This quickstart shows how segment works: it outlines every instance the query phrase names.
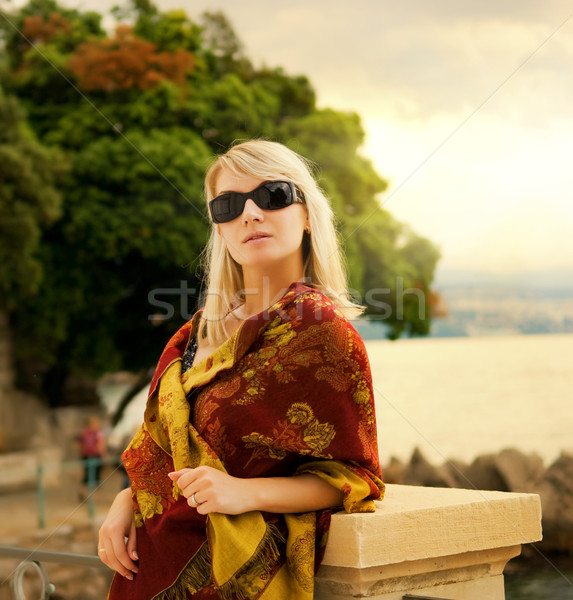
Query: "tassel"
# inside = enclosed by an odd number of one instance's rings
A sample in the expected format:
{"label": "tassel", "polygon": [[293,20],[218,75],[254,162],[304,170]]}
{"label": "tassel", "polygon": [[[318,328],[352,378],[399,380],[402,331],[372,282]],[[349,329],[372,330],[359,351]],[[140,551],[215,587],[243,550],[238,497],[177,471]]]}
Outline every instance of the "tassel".
{"label": "tassel", "polygon": [[264,535],[259,545],[253,555],[233,577],[222,585],[216,587],[217,592],[222,600],[249,600],[249,596],[245,596],[244,584],[241,580],[246,576],[251,587],[256,579],[264,580],[271,575],[276,567],[277,563],[281,558],[281,553],[277,544],[284,544],[286,540],[274,524],[268,524]]}
{"label": "tassel", "polygon": [[180,574],[174,584],[153,598],[153,600],[187,600],[189,592],[194,593],[210,585],[211,581],[211,558],[208,544],[205,542],[199,549]]}

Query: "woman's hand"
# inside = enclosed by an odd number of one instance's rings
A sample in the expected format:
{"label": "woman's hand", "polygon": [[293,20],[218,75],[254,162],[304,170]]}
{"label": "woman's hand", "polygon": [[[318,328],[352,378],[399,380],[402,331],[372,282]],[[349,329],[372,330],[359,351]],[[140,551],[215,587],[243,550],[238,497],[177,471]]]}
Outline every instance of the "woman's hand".
{"label": "woman's hand", "polygon": [[279,513],[295,513],[312,511],[342,506],[343,493],[314,474],[304,474],[287,477],[249,478],[241,479],[207,466],[201,466],[194,469],[185,468],[169,474],[170,478],[177,483],[189,505],[201,514],[217,513],[230,514],[239,514],[255,510]]}
{"label": "woman's hand", "polygon": [[102,562],[129,580],[133,580],[134,574],[138,572],[138,567],[134,561],[138,560],[136,549],[136,537],[134,515],[130,488],[126,488],[119,493],[114,500],[99,532],[98,553]]}
{"label": "woman's hand", "polygon": [[201,466],[194,469],[187,468],[169,473],[169,477],[177,483],[188,504],[198,512],[205,515],[210,513],[239,514],[250,511],[255,509],[252,496],[249,492],[249,480],[237,478],[217,469],[207,466]]}

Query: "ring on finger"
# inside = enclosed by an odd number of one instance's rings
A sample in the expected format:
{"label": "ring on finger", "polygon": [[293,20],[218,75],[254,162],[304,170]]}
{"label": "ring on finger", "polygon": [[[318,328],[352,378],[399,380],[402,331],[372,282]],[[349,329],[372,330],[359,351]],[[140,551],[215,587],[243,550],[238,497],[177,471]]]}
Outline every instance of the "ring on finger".
{"label": "ring on finger", "polygon": [[193,493],[190,498],[194,506],[197,507],[202,503],[197,501],[195,493]]}
{"label": "ring on finger", "polygon": [[101,547],[99,548],[98,549],[98,553],[104,553],[106,552],[105,548]]}

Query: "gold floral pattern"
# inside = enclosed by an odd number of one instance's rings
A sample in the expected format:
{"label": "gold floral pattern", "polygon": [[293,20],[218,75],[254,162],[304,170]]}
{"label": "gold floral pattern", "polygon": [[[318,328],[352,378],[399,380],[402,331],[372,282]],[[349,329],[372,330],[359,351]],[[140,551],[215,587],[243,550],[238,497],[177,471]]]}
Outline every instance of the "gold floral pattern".
{"label": "gold floral pattern", "polygon": [[327,458],[332,458],[323,451],[329,446],[336,433],[333,426],[328,423],[320,423],[314,416],[313,409],[306,403],[293,403],[286,411],[286,420],[282,420],[273,428],[271,437],[254,432],[242,438],[246,448],[253,449],[247,465],[254,459],[266,456],[279,460],[285,457],[288,452],[296,452],[302,455],[310,454]]}
{"label": "gold floral pattern", "polygon": [[[315,551],[316,529],[315,525],[316,521],[315,513],[306,513],[299,516],[299,522],[305,525],[303,532],[295,536],[290,546],[288,565],[289,569],[297,581],[300,587],[308,593],[312,593],[314,586],[314,559]],[[293,557],[298,557],[294,561]]]}
{"label": "gold floral pattern", "polygon": [[175,469],[203,465],[221,469],[236,477],[286,476],[306,472],[316,474],[344,493],[344,508],[349,511],[372,511],[381,491],[372,389],[367,356],[359,336],[329,300],[316,289],[297,283],[266,313],[246,320],[232,337],[209,357],[181,375],[180,358],[197,325],[197,317],[176,334],[164,350],[153,378],[144,427],[136,435],[123,456],[132,484],[140,560],[148,566],[133,582],[115,577],[110,600],[129,598],[164,600],[204,588],[210,578],[222,597],[258,597],[262,600],[311,599],[315,551],[319,563],[328,524],[327,513],[282,515],[253,512],[230,516],[214,513],[207,519],[189,507],[167,475]]}
{"label": "gold floral pattern", "polygon": [[162,480],[162,475],[166,469],[173,470],[173,464],[168,455],[154,442],[144,425],[135,436],[122,456],[123,463],[130,476],[131,484],[135,502],[136,525],[141,526],[145,520],[157,514],[161,514],[177,499],[170,495],[165,495]]}
{"label": "gold floral pattern", "polygon": [[312,409],[308,404],[302,403],[294,403],[287,411],[286,415],[290,422],[297,425],[301,425],[309,423],[314,417],[314,413]]}
{"label": "gold floral pattern", "polygon": [[138,490],[136,493],[136,498],[139,506],[142,519],[145,520],[154,516],[154,515],[163,513],[163,506],[161,496],[152,493],[146,490]]}

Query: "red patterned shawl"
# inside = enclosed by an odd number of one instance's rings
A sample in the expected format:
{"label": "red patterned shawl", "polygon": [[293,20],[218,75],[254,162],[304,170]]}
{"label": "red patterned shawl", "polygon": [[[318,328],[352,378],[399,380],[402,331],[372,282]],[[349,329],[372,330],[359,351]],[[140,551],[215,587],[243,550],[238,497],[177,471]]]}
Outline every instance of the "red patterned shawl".
{"label": "red patterned shawl", "polygon": [[[372,385],[367,355],[361,338],[328,298],[313,287],[295,282],[276,305],[244,322],[237,332],[214,353],[181,376],[181,358],[198,323],[198,314],[170,340],[160,359],[153,379],[143,426],[122,457],[132,483],[138,537],[139,571],[132,583],[116,575],[109,596],[113,600],[209,598],[282,600],[312,598],[313,576],[322,556],[331,511],[290,515],[254,512],[233,516],[217,514],[203,516],[189,506],[167,474],[175,469],[207,464],[238,477],[288,476],[305,472],[314,473],[344,492],[344,509],[349,512],[373,512],[373,499],[381,498],[384,487],[380,477]],[[185,398],[193,391],[191,405]]]}

